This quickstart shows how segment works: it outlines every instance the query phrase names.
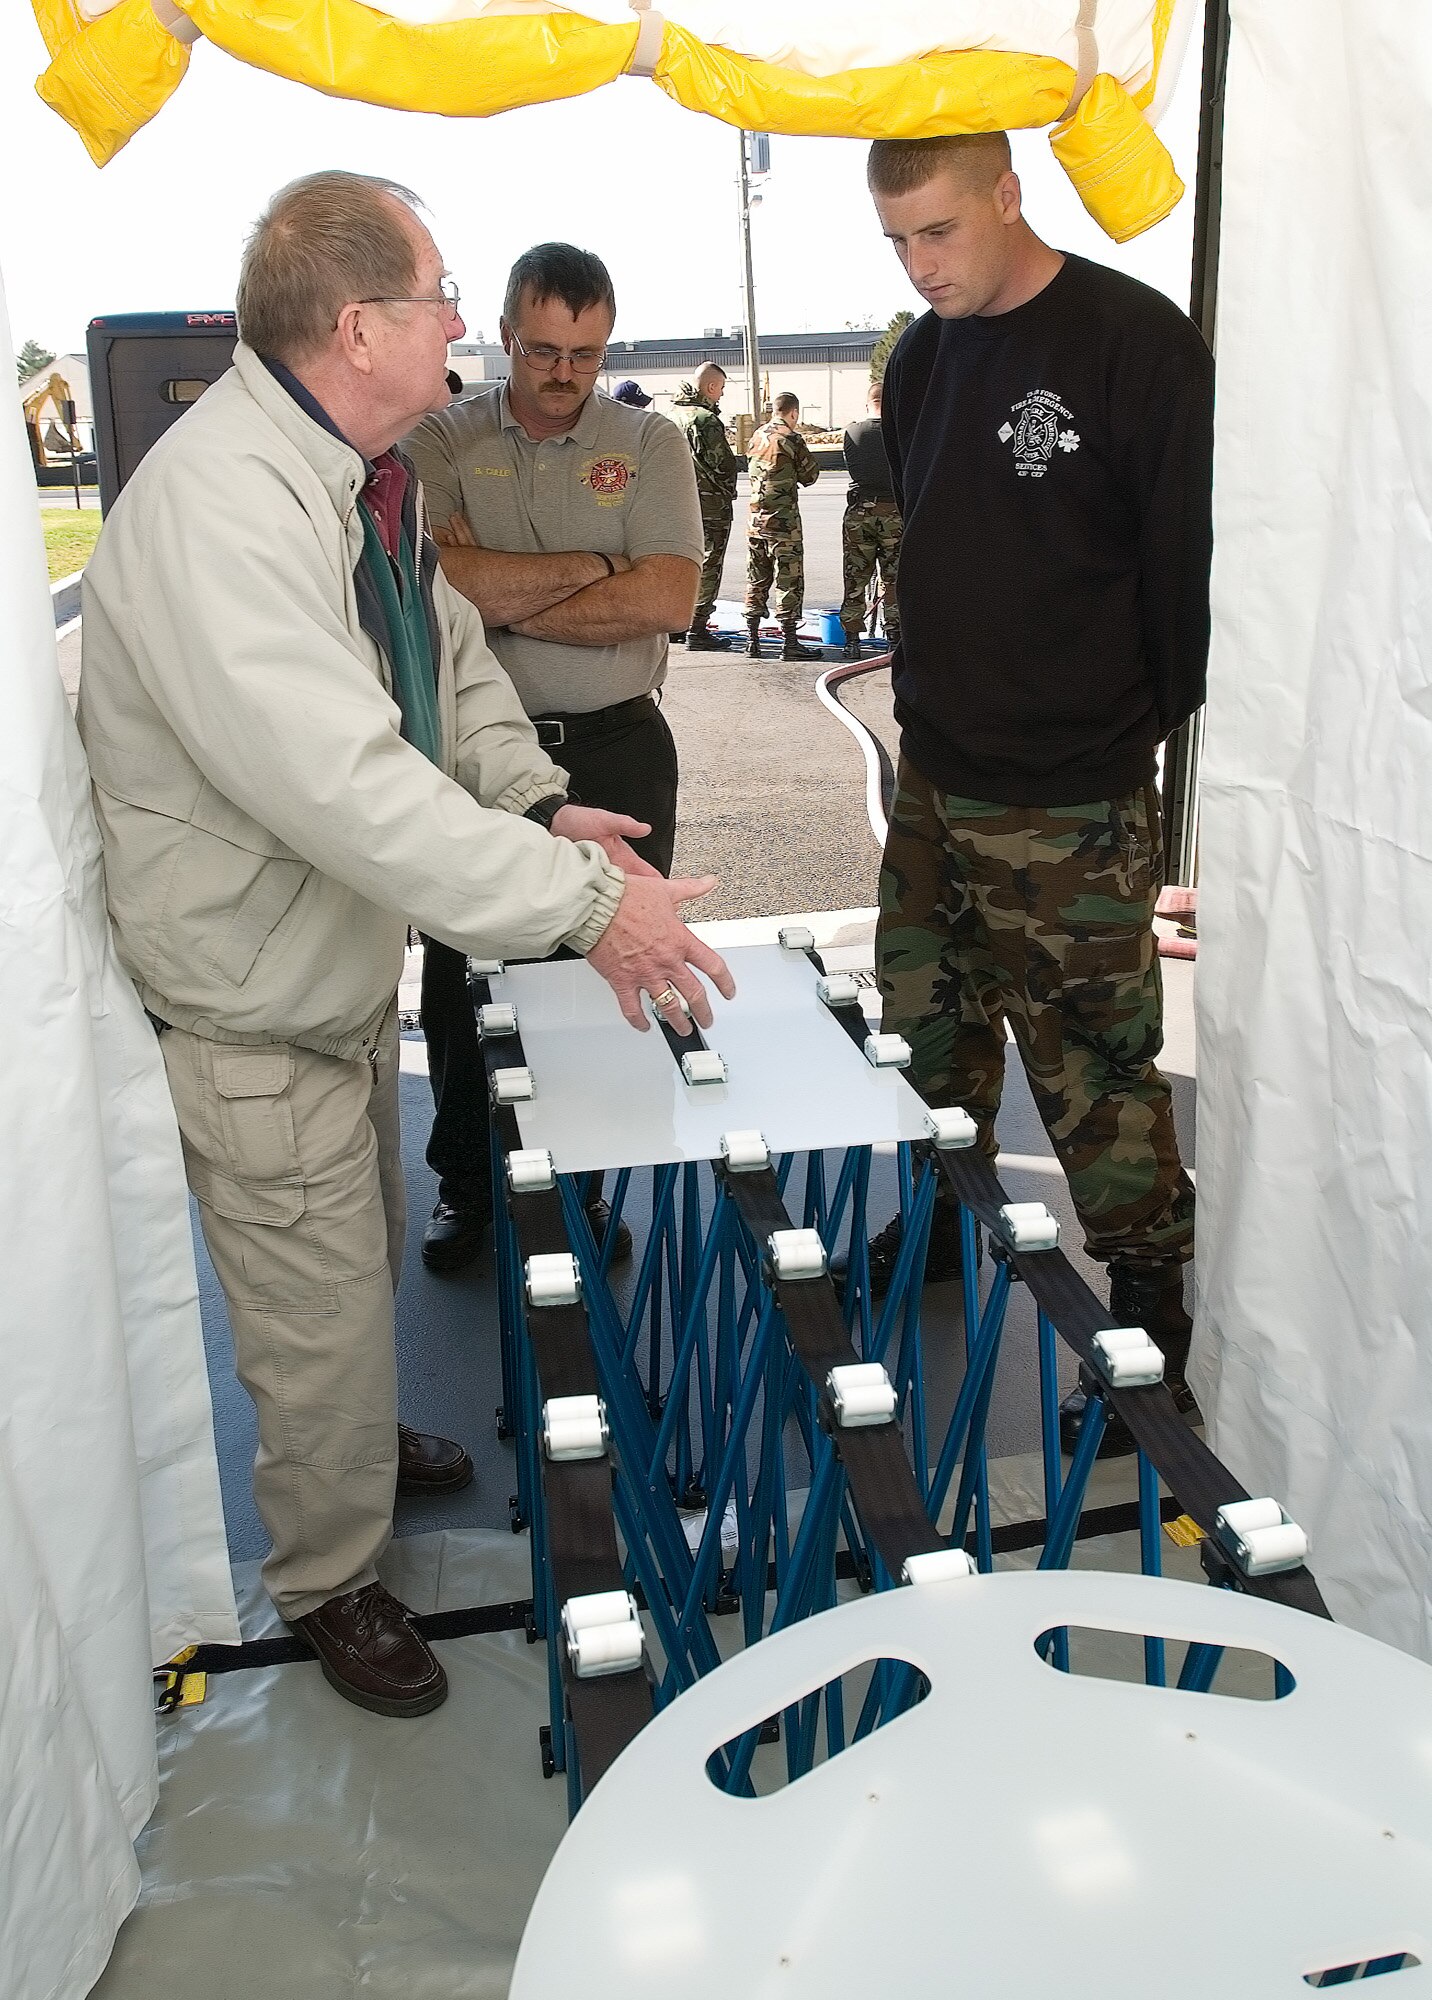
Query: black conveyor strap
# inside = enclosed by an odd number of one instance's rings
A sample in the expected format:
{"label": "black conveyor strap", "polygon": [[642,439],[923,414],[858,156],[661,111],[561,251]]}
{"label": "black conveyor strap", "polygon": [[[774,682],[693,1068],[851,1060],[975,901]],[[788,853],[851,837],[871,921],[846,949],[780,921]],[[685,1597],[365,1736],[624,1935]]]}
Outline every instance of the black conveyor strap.
{"label": "black conveyor strap", "polygon": [[[627,1588],[612,1507],[612,1466],[609,1458],[555,1463],[540,1452],[549,1559],[558,1610],[570,1597]],[[583,1680],[574,1675],[560,1633],[552,1635],[561,1657],[564,1688],[575,1739],[583,1797],[655,1712],[651,1688],[644,1669]],[[526,1321],[542,1397],[601,1394],[584,1304],[576,1304],[526,1308]],[[523,1264],[534,1255],[571,1253],[560,1195],[556,1187],[515,1194],[503,1187]],[[494,1069],[528,1065],[519,1034],[482,1039],[481,1045],[489,1086]],[[504,1155],[522,1146],[520,1127],[511,1104],[493,1105],[493,1119]],[[485,980],[475,986],[475,1004],[489,997]]]}
{"label": "black conveyor strap", "polygon": [[[773,1283],[795,1353],[821,1399],[822,1418],[847,1473],[850,1490],[865,1529],[893,1578],[898,1581],[907,1556],[944,1549],[948,1544],[931,1523],[906,1454],[899,1422],[842,1429],[835,1423],[825,1386],[831,1368],[861,1361],[850,1339],[831,1280],[825,1277]],[[724,1174],[725,1185],[763,1255],[767,1236],[794,1227],[784,1207],[774,1173],[768,1169]]]}
{"label": "black conveyor strap", "polygon": [[[1159,1387],[1105,1391],[1110,1407],[1117,1411],[1161,1478],[1207,1537],[1229,1580],[1248,1593],[1323,1617],[1331,1616],[1307,1567],[1258,1578],[1246,1577],[1222,1557],[1214,1532],[1218,1508],[1251,1496],[1180,1417],[1169,1390]],[[953,1193],[991,1232],[1063,1340],[1095,1374],[1093,1335],[1115,1325],[1108,1311],[1059,1250],[1018,1253],[1005,1246],[997,1211],[1010,1200],[989,1160],[976,1148],[935,1151]],[[829,1010],[851,1039],[861,1047],[867,1030],[862,1009],[837,1008]],[[818,970],[825,971],[818,952],[807,953]]]}
{"label": "black conveyor strap", "polygon": [[[1182,1419],[1167,1387],[1161,1385],[1121,1390],[1105,1387],[1105,1396],[1190,1518],[1212,1539],[1218,1508],[1250,1495]],[[1063,1340],[1097,1376],[1093,1335],[1116,1324],[1105,1307],[1060,1251],[1017,1252],[1005,1245],[1003,1250]],[[998,1211],[1009,1199],[988,1159],[976,1148],[937,1152],[942,1171],[957,1198],[1003,1243]],[[1245,1592],[1328,1618],[1329,1614],[1310,1572],[1305,1568],[1252,1579],[1233,1569],[1230,1578]]]}

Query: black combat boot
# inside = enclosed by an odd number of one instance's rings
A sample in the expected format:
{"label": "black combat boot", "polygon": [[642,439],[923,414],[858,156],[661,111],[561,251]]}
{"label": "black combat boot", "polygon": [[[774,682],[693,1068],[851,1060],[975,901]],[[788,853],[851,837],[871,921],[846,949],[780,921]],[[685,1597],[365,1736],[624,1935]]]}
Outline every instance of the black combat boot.
{"label": "black combat boot", "polygon": [[858,662],[862,657],[860,632],[851,633],[847,628],[842,654],[843,659],[848,662]]}
{"label": "black combat boot", "polygon": [[782,621],[783,643],[780,659],[785,662],[795,661],[819,660],[824,658],[823,648],[816,646],[806,646],[798,639],[796,621]]}
{"label": "black combat boot", "polygon": [[706,620],[693,623],[685,638],[685,647],[688,652],[709,651],[725,651],[729,649],[730,642],[724,637],[712,630]]}
{"label": "black combat boot", "polygon": [[[1109,1312],[1116,1325],[1142,1327],[1165,1354],[1165,1382],[1184,1420],[1197,1424],[1202,1419],[1185,1374],[1191,1335],[1191,1321],[1183,1303],[1183,1266],[1122,1260],[1111,1263]],[[1083,1369],[1079,1385],[1060,1405],[1060,1433],[1064,1451],[1073,1453],[1092,1384]],[[1137,1448],[1127,1428],[1111,1409],[1100,1448],[1100,1457],[1124,1455]]]}
{"label": "black combat boot", "polygon": [[758,616],[748,615],[746,620],[748,632],[748,642],[746,653],[748,658],[761,659],[760,630],[762,619]]}
{"label": "black combat boot", "polygon": [[[945,1282],[960,1276],[963,1268],[962,1243],[958,1208],[937,1200],[932,1219],[926,1257],[924,1279],[927,1284]],[[878,1299],[886,1293],[893,1275],[902,1240],[902,1220],[897,1216],[869,1240],[868,1249],[871,1298]],[[848,1263],[847,1255],[840,1251],[830,1262],[831,1274],[839,1289],[843,1289]],[[980,1234],[976,1227],[976,1263],[980,1261]]]}

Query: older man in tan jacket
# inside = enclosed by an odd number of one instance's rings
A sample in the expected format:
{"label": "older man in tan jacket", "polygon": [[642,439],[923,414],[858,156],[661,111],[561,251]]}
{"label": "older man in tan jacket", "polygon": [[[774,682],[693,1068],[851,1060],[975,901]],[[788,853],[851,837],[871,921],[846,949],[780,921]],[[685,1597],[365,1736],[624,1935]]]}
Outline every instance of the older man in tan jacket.
{"label": "older man in tan jacket", "polygon": [[643,825],[569,802],[469,604],[446,586],[424,534],[416,479],[393,444],[447,400],[446,349],[464,331],[454,287],[406,189],[335,172],[296,183],[276,196],[244,253],[235,366],[150,452],[110,515],[85,580],[81,720],[104,842],[108,898],[119,950],[158,1028],[205,1237],[228,1304],[239,1372],[259,1412],[255,1496],[273,1543],[264,1578],[280,1612],[312,1647],[338,1692],[381,1715],[422,1714],[445,1698],[443,1669],[377,1575],[396,1489],[449,1490],[472,1477],[466,1452],[397,1426],[392,1306],[405,1229],[398,1141],[396,992],[409,922],[465,952],[540,957],[564,944],[587,955],[640,1028],[642,991],[663,997],[675,1027],[711,1016],[695,967],[730,994],[726,967],[679,922],[678,904],[709,889],[711,879],[662,881],[625,844]]}

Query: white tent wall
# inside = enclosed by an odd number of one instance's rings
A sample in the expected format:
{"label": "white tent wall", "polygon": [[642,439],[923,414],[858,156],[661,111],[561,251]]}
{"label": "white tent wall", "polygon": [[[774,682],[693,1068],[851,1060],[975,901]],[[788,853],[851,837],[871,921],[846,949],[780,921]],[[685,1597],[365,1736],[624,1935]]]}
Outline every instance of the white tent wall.
{"label": "white tent wall", "polygon": [[[150,1667],[190,1641],[237,1639],[179,1143],[154,1035],[112,950],[85,764],[60,682],[29,456],[17,407],[0,432],[0,1009],[7,1036],[0,1091],[0,1707],[0,1990],[7,2000],[69,2000],[88,1991],[139,1888],[132,1843],[155,1803],[156,1765]],[[13,355],[0,285],[0,377],[12,379]]]}
{"label": "white tent wall", "polygon": [[1215,1447],[1253,1493],[1274,1493],[1311,1534],[1313,1567],[1336,1617],[1432,1659],[1432,731],[1432,14],[1385,0],[1237,0],[1228,77],[1219,319],[1214,638],[1203,784],[1199,990],[1200,1363]]}

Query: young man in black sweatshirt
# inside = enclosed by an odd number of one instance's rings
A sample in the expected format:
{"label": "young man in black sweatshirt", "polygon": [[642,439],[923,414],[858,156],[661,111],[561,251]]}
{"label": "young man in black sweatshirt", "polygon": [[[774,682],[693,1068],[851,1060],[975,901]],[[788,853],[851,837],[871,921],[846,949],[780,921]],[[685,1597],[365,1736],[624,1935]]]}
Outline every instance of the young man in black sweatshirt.
{"label": "young man in black sweatshirt", "polygon": [[[904,333],[885,372],[883,427],[904,534],[898,582],[900,635],[892,677],[902,738],[897,793],[882,865],[877,960],[885,1029],[905,1035],[915,1052],[911,1078],[930,1103],[969,1109],[992,1157],[1008,1020],[1038,1108],[1069,1182],[1091,1255],[1111,1265],[1111,1310],[1119,1324],[1143,1325],[1166,1352],[1168,1379],[1186,1412],[1194,1409],[1184,1376],[1190,1331],[1181,1272],[1193,1251],[1194,1196],[1179,1157],[1168,1084],[1154,1064],[1162,1042],[1162,996],[1152,918],[1163,875],[1154,752],[1204,698],[1211,542],[1212,360],[1196,328],[1167,298],[1125,276],[1046,246],[1024,221],[1005,134],[874,143],[867,176],[882,227],[930,310]],[[930,1275],[959,1269],[957,1214],[936,1211]],[[873,1273],[893,1264],[899,1221],[872,1244]],[[1066,1446],[1085,1407],[1082,1389],[1063,1406]],[[1111,1425],[1110,1449],[1131,1447]]]}

